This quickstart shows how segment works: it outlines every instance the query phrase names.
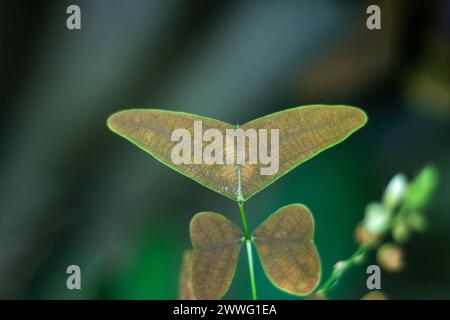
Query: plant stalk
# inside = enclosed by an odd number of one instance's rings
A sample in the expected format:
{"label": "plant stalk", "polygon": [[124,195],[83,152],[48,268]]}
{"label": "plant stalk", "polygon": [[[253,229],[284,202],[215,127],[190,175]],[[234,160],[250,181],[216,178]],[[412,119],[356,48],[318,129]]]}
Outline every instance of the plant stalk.
{"label": "plant stalk", "polygon": [[357,249],[352,255],[351,257],[346,260],[339,262],[339,265],[336,265],[331,275],[330,276],[316,293],[318,295],[323,295],[325,296],[328,291],[334,286],[337,281],[342,275],[343,273],[351,267],[361,262],[361,261],[369,250],[369,246],[361,245]]}
{"label": "plant stalk", "polygon": [[[329,278],[325,282],[316,293],[316,294],[325,296],[328,291],[334,286],[337,281],[343,274],[347,270],[351,267],[358,264],[364,257],[372,248],[367,245],[361,244],[353,254],[347,260],[341,261],[339,266],[335,267]],[[407,203],[404,203],[398,210],[396,215],[395,220],[398,220],[406,214]],[[389,231],[385,230],[384,233],[380,234],[380,239]],[[393,225],[393,221],[391,221],[388,230],[391,230]],[[391,216],[395,215],[394,211],[390,211],[389,214]]]}
{"label": "plant stalk", "polygon": [[252,251],[252,247],[251,240],[246,240],[246,245],[248,260],[249,269],[251,284],[252,294],[252,298],[253,300],[257,300],[256,286],[254,272],[253,260]]}
{"label": "plant stalk", "polygon": [[247,240],[251,240],[250,237],[250,235],[246,219],[246,216],[244,211],[243,202],[238,202],[239,207],[242,221],[243,223],[245,238]]}
{"label": "plant stalk", "polygon": [[244,232],[245,236],[246,252],[247,250],[248,263],[250,278],[251,283],[252,297],[253,300],[257,300],[257,295],[255,278],[254,271],[253,259],[252,248],[252,243],[247,223],[243,205],[243,202],[238,202],[239,207],[243,224]]}

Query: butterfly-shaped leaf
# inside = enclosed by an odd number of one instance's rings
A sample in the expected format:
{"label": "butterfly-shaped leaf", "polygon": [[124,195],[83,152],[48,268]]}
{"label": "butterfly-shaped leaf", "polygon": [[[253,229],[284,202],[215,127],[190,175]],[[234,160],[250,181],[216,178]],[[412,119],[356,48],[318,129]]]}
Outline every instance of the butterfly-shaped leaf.
{"label": "butterfly-shaped leaf", "polygon": [[196,300],[196,298],[193,291],[191,278],[192,272],[192,266],[193,254],[192,250],[185,250],[183,254],[182,266],[179,279],[179,300]]}
{"label": "butterfly-shaped leaf", "polygon": [[216,213],[210,212],[202,212],[195,215],[191,220],[190,229],[191,241],[194,248],[193,254],[191,279],[192,283],[193,293],[195,297],[202,300],[211,299],[220,299],[227,291],[232,281],[236,269],[237,261],[243,239],[243,235],[240,229],[225,217]]}
{"label": "butterfly-shaped leaf", "polygon": [[[192,149],[203,150],[213,143],[218,142],[218,137],[211,136],[207,139],[193,140],[198,133],[194,127],[194,121],[201,121],[201,133],[206,133],[208,129],[218,129],[225,137],[227,129],[237,129],[238,127],[224,122],[191,114],[151,109],[135,109],[121,111],[112,115],[108,120],[108,127],[118,134],[127,139],[171,168],[209,188],[236,201],[245,201],[300,164],[316,155],[320,152],[344,140],[352,133],[363,126],[367,120],[365,113],[356,107],[340,106],[314,105],[289,109],[256,119],[239,127],[246,132],[250,129],[256,130],[265,129],[270,133],[272,129],[278,130],[278,140],[279,148],[272,144],[272,140],[267,136],[267,150],[278,150],[278,168],[271,174],[263,175],[261,169],[267,165],[262,165],[260,161],[255,164],[250,161],[246,151],[244,163],[210,163],[207,156],[204,161],[175,163],[171,157],[174,148],[180,141],[172,139],[172,135],[176,129],[186,129],[194,142]],[[222,143],[222,154],[234,153],[234,159],[238,159],[236,147],[228,143]],[[250,142],[246,140],[247,152]]]}
{"label": "butterfly-shaped leaf", "polygon": [[273,214],[257,228],[253,234],[253,241],[257,249],[264,271],[272,282],[280,289],[296,295],[306,295],[314,290],[320,279],[320,262],[317,250],[313,242],[314,224],[312,216],[308,208],[299,204],[291,204],[278,210]]}

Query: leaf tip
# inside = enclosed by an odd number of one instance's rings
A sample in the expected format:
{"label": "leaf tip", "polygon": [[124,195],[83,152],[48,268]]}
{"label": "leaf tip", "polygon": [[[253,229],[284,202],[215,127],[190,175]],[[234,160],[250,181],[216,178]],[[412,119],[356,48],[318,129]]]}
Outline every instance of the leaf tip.
{"label": "leaf tip", "polygon": [[120,116],[121,113],[123,113],[123,111],[117,111],[109,116],[106,121],[106,125],[111,131],[116,132],[117,132]]}

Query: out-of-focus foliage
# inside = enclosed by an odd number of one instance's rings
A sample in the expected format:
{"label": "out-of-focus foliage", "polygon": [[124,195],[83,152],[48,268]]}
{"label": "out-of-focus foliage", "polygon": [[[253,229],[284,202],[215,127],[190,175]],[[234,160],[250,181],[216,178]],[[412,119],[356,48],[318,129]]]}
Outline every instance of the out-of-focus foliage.
{"label": "out-of-focus foliage", "polygon": [[[378,264],[387,272],[400,272],[404,266],[404,252],[400,245],[406,243],[410,238],[411,231],[424,231],[425,217],[418,211],[429,205],[437,184],[438,174],[435,168],[427,165],[410,184],[403,174],[398,174],[391,179],[385,190],[382,202],[373,202],[367,206],[363,222],[359,223],[356,228],[355,237],[360,246],[350,258],[336,263],[330,276],[322,285],[316,294],[325,299],[328,293],[348,269],[362,263],[372,248],[376,249]],[[380,245],[387,238],[392,238],[397,244],[388,242]]]}
{"label": "out-of-focus foliage", "polygon": [[192,250],[185,250],[183,257],[182,266],[180,274],[179,283],[179,300],[193,300],[197,299],[194,293],[191,280],[192,274],[192,266],[193,254]]}
{"label": "out-of-focus foliage", "polygon": [[[399,174],[392,178],[385,191],[383,198],[383,202],[378,202],[372,203],[367,206],[363,225],[362,226],[366,233],[373,234],[367,240],[369,245],[373,239],[379,238],[392,229],[392,238],[398,243],[405,243],[409,238],[412,231],[420,232],[424,231],[426,224],[426,219],[422,211],[430,202],[437,185],[438,177],[436,169],[431,166],[426,166],[411,183],[408,183],[406,178],[403,174]],[[365,244],[365,239],[359,237],[360,244]]]}
{"label": "out-of-focus foliage", "polygon": [[387,300],[387,297],[382,291],[378,290],[374,290],[376,291],[372,291],[364,295],[361,299],[362,300]]}

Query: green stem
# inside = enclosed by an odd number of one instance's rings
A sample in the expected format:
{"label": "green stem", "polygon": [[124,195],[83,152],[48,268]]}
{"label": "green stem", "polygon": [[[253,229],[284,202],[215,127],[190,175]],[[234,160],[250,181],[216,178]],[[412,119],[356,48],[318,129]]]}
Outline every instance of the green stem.
{"label": "green stem", "polygon": [[247,240],[251,240],[250,237],[250,235],[246,219],[246,216],[244,210],[243,202],[238,202],[239,207],[241,215],[241,217],[243,224],[245,236],[246,241]]}
{"label": "green stem", "polygon": [[333,287],[336,282],[343,274],[347,270],[351,267],[361,262],[362,259],[369,250],[369,246],[361,245],[357,249],[352,255],[351,257],[346,260],[339,262],[335,267],[331,275],[330,276],[316,293],[318,295],[323,295],[325,296],[328,291]]}
{"label": "green stem", "polygon": [[[332,273],[325,283],[316,292],[316,294],[325,296],[328,291],[334,286],[337,281],[343,274],[347,270],[351,267],[359,263],[371,248],[369,246],[361,244],[357,249],[348,259],[340,262],[334,269]],[[404,217],[408,208],[405,202],[398,210],[397,213],[391,210],[388,215],[395,216],[395,221],[396,221]],[[391,230],[394,223],[395,222],[391,221],[387,230],[383,233],[379,235],[380,239],[387,233]]]}
{"label": "green stem", "polygon": [[253,300],[257,300],[256,284],[255,280],[254,269],[253,260],[252,247],[252,243],[248,227],[244,210],[243,202],[238,202],[239,207],[243,224],[245,236],[245,241],[248,260],[249,271],[250,277],[252,294],[252,298]]}
{"label": "green stem", "polygon": [[252,298],[253,300],[257,300],[256,285],[255,280],[253,263],[252,248],[251,240],[246,240],[246,245],[248,260],[249,269],[251,284],[252,294]]}

